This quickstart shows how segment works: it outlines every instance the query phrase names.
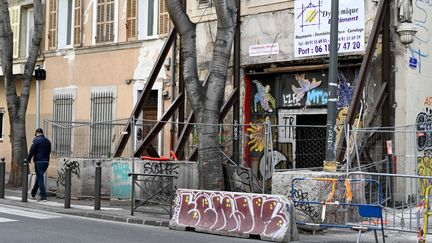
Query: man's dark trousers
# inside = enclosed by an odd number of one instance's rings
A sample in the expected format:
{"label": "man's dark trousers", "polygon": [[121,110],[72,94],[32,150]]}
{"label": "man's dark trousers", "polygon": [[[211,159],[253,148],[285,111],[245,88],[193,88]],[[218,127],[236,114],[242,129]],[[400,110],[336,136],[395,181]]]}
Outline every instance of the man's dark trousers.
{"label": "man's dark trousers", "polygon": [[40,195],[41,199],[46,199],[47,196],[46,193],[45,185],[44,180],[44,174],[46,171],[49,165],[49,163],[45,161],[41,162],[42,161],[39,161],[35,162],[35,170],[37,179],[31,192],[31,196],[35,196],[38,189],[39,187]]}

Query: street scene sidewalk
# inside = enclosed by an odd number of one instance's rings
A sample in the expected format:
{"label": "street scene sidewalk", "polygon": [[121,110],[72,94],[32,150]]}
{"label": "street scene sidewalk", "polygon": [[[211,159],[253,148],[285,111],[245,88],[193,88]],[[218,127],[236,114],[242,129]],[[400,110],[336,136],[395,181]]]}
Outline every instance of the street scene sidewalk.
{"label": "street scene sidewalk", "polygon": [[[169,221],[169,215],[161,208],[154,206],[147,206],[139,208],[141,210],[135,212],[133,217],[130,212],[130,206],[111,206],[108,200],[102,200],[101,205],[101,210],[94,210],[94,201],[85,199],[81,200],[71,199],[71,208],[68,209],[64,208],[64,199],[53,196],[49,197],[47,202],[35,200],[28,197],[28,202],[21,202],[22,193],[21,188],[7,188],[5,192],[5,199],[0,199],[0,204],[10,205],[15,206],[41,210],[63,214],[93,218],[128,223],[168,227]],[[300,230],[299,242],[307,242],[314,243],[323,242],[357,242],[358,231],[346,230],[327,229],[314,233]],[[417,236],[412,233],[406,233],[386,231],[386,242],[416,242]],[[363,233],[360,242],[375,242],[374,233],[372,231]],[[379,231],[378,236],[379,242],[383,242]],[[230,237],[227,237],[227,242],[229,242]]]}

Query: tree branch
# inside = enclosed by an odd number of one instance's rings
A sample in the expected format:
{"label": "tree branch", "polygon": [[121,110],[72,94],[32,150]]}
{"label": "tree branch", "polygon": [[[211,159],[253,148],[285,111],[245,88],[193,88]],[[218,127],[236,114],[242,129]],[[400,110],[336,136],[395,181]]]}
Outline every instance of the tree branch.
{"label": "tree branch", "polygon": [[9,116],[16,114],[17,108],[16,106],[17,102],[17,98],[16,87],[13,75],[13,33],[11,27],[9,12],[9,6],[7,0],[0,0],[0,53],[1,63],[6,91],[6,100],[7,100]]}
{"label": "tree branch", "polygon": [[231,53],[232,45],[234,39],[236,23],[236,10],[235,1],[228,0],[214,0],[217,17],[217,31],[213,54],[212,64],[209,77],[208,85],[206,88],[206,96],[207,98],[204,106],[207,111],[203,113],[210,115],[204,118],[206,123],[207,122],[214,124],[218,124],[218,117],[224,98],[225,88]]}
{"label": "tree branch", "polygon": [[18,113],[21,115],[25,114],[27,109],[29,97],[31,86],[31,82],[33,78],[33,73],[40,49],[41,49],[41,44],[43,32],[44,22],[42,5],[41,0],[33,0],[34,14],[34,31],[32,39],[32,43],[27,61],[24,68],[23,81],[23,85],[20,98],[21,100]]}
{"label": "tree branch", "polygon": [[166,0],[168,12],[179,35],[183,46],[181,50],[182,54],[182,60],[185,84],[188,97],[196,117],[197,122],[201,121],[203,106],[203,88],[198,78],[197,58],[196,47],[196,27],[194,23],[192,23],[188,16],[181,0]]}

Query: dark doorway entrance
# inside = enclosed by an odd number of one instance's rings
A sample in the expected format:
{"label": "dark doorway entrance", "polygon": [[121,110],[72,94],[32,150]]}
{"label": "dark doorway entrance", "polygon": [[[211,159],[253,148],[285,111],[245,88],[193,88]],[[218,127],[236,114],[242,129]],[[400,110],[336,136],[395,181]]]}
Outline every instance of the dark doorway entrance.
{"label": "dark doorway entrance", "polygon": [[325,156],[325,147],[326,129],[325,127],[327,115],[325,114],[310,114],[306,115],[297,115],[296,142],[296,167],[301,168],[322,167]]}

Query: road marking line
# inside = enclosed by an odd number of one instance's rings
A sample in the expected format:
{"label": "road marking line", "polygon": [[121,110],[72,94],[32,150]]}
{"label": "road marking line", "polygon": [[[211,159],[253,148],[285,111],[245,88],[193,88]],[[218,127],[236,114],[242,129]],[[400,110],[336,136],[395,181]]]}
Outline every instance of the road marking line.
{"label": "road marking line", "polygon": [[[34,202],[43,205],[45,205],[57,207],[64,207],[64,203],[61,203],[57,202],[48,200],[47,202],[40,202],[36,200],[30,199],[27,200],[30,202]],[[72,208],[87,210],[93,210],[95,206],[77,205],[72,204],[71,207]],[[122,210],[122,208],[103,207],[101,207],[101,211],[107,210],[118,211]],[[21,197],[11,196],[7,196],[4,198],[17,201],[21,201]]]}
{"label": "road marking line", "polygon": [[16,209],[5,207],[0,207],[0,213],[10,214],[13,215],[31,218],[40,219],[49,219],[58,218],[61,216],[46,215],[38,213],[27,211]]}
{"label": "road marking line", "polygon": [[0,223],[10,222],[14,222],[19,220],[10,219],[6,218],[1,218],[0,216]]}

